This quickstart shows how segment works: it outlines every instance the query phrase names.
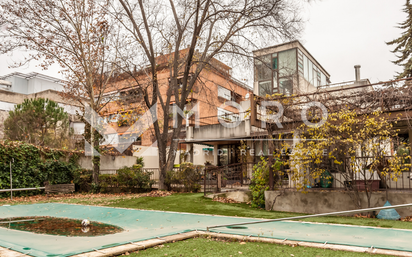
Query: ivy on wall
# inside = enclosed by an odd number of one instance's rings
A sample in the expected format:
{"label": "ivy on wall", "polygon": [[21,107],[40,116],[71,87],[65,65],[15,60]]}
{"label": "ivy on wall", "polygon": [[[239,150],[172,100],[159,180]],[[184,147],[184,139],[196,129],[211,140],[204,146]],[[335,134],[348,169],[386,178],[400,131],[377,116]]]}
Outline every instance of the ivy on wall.
{"label": "ivy on wall", "polygon": [[[59,150],[43,147],[21,142],[11,141],[0,141],[0,189],[6,189],[10,188],[10,161],[11,163],[13,188],[24,188],[43,187],[46,180],[51,184],[64,184],[73,182],[73,173],[79,169],[77,162],[79,156],[82,152]],[[18,192],[13,192],[13,195],[18,195],[23,196],[41,193],[43,191],[20,191]],[[4,197],[10,195],[10,193],[1,193],[0,197]]]}

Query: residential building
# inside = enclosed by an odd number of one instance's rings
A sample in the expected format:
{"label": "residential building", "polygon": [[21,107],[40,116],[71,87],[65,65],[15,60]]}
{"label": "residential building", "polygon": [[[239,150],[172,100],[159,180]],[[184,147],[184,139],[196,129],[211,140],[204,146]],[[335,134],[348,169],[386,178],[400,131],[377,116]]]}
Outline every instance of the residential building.
{"label": "residential building", "polygon": [[[183,112],[194,108],[199,111],[194,115],[184,120],[180,138],[184,140],[187,134],[193,133],[189,125],[195,125],[195,118],[200,120],[200,127],[218,123],[220,118],[230,121],[243,120],[242,115],[235,107],[225,104],[231,101],[239,104],[248,98],[252,93],[252,89],[244,83],[233,78],[231,74],[231,68],[217,59],[213,59],[210,64],[200,73],[198,80],[194,84],[192,92],[188,98],[186,107]],[[106,121],[115,129],[117,134],[109,135],[106,144],[117,144],[116,138],[118,133],[120,135],[125,135],[130,127],[140,114],[141,115],[146,110],[136,87],[136,82],[126,77],[124,80],[117,82],[104,94],[108,101],[101,115],[106,117]],[[143,156],[145,159],[145,164],[147,168],[158,168],[158,159],[156,141],[153,130],[149,129],[139,137],[134,139],[134,148],[136,156]],[[191,145],[183,142],[179,147],[179,151],[176,159],[176,163],[183,161],[192,161],[196,164],[203,165],[207,162],[213,162],[213,146],[209,144],[199,144]],[[169,59],[174,55],[165,55],[157,57],[159,90],[162,97],[165,98],[169,87],[170,75],[170,71],[167,66]],[[144,84],[148,79],[146,74],[140,71],[136,71],[139,83]],[[163,111],[158,103],[158,119],[162,120]],[[206,154],[197,154],[194,159],[189,158],[193,155],[187,155],[188,152],[203,153]],[[171,109],[175,101],[173,95],[170,105]],[[173,119],[167,125],[170,129],[173,125]],[[183,159],[179,158],[182,153]]]}
{"label": "residential building", "polygon": [[[70,115],[70,126],[73,128],[75,135],[81,135],[84,131],[84,124],[75,118],[76,110],[80,110],[80,105],[62,97],[60,93],[64,90],[63,83],[60,79],[34,72],[26,74],[17,72],[9,74],[0,77],[0,122],[2,123],[8,116],[8,112],[14,109],[15,105],[22,103],[25,99],[42,98],[47,98],[56,102]],[[0,139],[3,138],[3,131],[0,127]]]}
{"label": "residential building", "polygon": [[[249,161],[258,161],[260,152],[267,154],[267,140],[254,140],[262,137],[266,138],[267,134],[266,130],[261,128],[262,116],[261,109],[255,100],[268,95],[281,94],[288,96],[306,94],[316,92],[321,88],[330,86],[330,75],[299,41],[293,41],[291,42],[277,45],[257,50],[253,52],[254,59],[254,72],[253,95],[252,95],[240,103],[243,110],[248,110],[236,126],[222,126],[219,122],[198,128],[193,128],[193,134],[187,134],[186,140],[191,142],[208,144],[213,145],[214,151],[214,155],[213,164],[220,166],[238,163],[240,156],[240,147],[242,143],[247,144],[247,149],[254,149],[256,156],[249,158]],[[291,131],[286,128],[286,130],[281,130],[282,133]]]}

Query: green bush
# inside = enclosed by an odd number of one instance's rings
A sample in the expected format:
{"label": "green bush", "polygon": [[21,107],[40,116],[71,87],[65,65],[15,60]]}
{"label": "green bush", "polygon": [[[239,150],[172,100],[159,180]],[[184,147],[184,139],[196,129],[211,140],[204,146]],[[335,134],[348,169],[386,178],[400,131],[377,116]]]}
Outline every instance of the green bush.
{"label": "green bush", "polygon": [[103,174],[99,175],[99,180],[100,192],[105,193],[109,192],[108,188],[118,187],[118,178],[117,174],[111,175],[113,174]]}
{"label": "green bush", "polygon": [[[267,161],[264,157],[261,157],[261,161],[253,167],[253,175],[251,181],[251,183],[249,187],[252,193],[252,199],[251,203],[252,207],[256,207],[265,208],[265,199],[264,192],[269,190],[269,165]],[[280,170],[282,164],[278,159],[272,166],[275,170]]]}
{"label": "green bush", "polygon": [[[45,182],[52,184],[64,184],[71,183],[74,179],[74,174],[79,168],[74,160],[76,153],[55,150],[32,145],[27,143],[8,141],[0,142],[0,188],[5,189],[10,188],[10,161],[15,160],[11,163],[12,167],[13,188],[24,188],[43,187]],[[18,196],[24,196],[42,193],[44,191],[19,191],[12,194]],[[67,155],[71,158],[68,162],[63,160]],[[4,193],[0,196],[7,196],[11,193]]]}
{"label": "green bush", "polygon": [[147,189],[145,190],[151,189],[152,185],[154,184],[154,180],[151,180],[150,176],[152,175],[152,172],[147,172],[143,171],[141,164],[136,164],[131,167],[124,167],[118,170],[117,169],[117,174],[111,175],[99,175],[100,187],[100,192],[109,192],[109,188],[119,188],[125,190],[130,190],[136,188],[143,189]]}
{"label": "green bush", "polygon": [[76,187],[76,191],[83,192],[89,192],[91,191],[92,175],[92,170],[83,169],[79,169],[74,172],[74,176],[73,182],[75,183]]}
{"label": "green bush", "polygon": [[202,174],[203,166],[198,165],[194,165],[191,163],[182,163],[179,168],[173,171],[169,171],[166,173],[165,184],[168,190],[171,190],[173,184],[184,185],[184,192],[199,192],[201,188],[200,182]]}

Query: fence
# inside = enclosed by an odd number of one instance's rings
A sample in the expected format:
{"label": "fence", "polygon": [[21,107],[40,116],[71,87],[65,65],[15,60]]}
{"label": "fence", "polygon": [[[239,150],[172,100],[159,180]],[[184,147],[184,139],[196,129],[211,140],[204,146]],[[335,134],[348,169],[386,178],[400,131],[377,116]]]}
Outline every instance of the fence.
{"label": "fence", "polygon": [[203,178],[203,182],[204,194],[220,192],[222,188],[231,188],[229,189],[241,188],[250,184],[252,174],[252,170],[254,163],[237,163],[224,166],[207,166],[205,169],[205,174]]}
{"label": "fence", "polygon": [[[342,164],[335,164],[332,160],[325,158],[321,163],[317,164],[311,163],[308,172],[309,174],[316,168],[320,168],[329,171],[333,180],[328,183],[323,183],[326,187],[322,187],[321,180],[327,178],[323,177],[314,180],[310,175],[306,179],[311,182],[305,187],[327,189],[352,189],[365,190],[365,187],[371,190],[412,190],[412,169],[408,166],[410,162],[409,156],[403,159],[400,165],[402,172],[398,173],[388,170],[384,172],[384,168],[388,166],[389,162],[393,160],[394,156],[385,156],[380,158],[379,165],[374,165],[375,169],[371,170],[372,163],[377,157],[367,157],[345,158]],[[298,183],[303,183],[303,178],[299,179],[293,179],[294,172],[291,171],[287,165],[282,165],[281,170],[284,175],[276,181],[275,187],[287,189],[296,187]]]}

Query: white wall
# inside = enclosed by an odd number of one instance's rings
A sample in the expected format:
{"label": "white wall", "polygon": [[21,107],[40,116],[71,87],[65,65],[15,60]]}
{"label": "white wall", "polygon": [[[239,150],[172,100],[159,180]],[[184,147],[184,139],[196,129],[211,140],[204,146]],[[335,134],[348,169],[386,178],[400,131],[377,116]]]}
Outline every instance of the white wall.
{"label": "white wall", "polygon": [[214,163],[214,151],[203,151],[203,148],[214,148],[212,145],[211,147],[204,145],[194,144],[194,156],[193,161],[195,165],[205,165],[206,160],[207,161],[211,163]]}
{"label": "white wall", "polygon": [[85,128],[85,124],[80,122],[72,122],[70,125],[71,128],[73,128],[75,136],[76,135],[80,135],[84,133]]}
{"label": "white wall", "polygon": [[65,112],[67,112],[69,114],[76,115],[76,111],[78,111],[80,115],[82,113],[79,111],[81,111],[80,107],[75,106],[71,105],[64,104],[62,103],[58,103],[58,106],[63,108]]}
{"label": "white wall", "polygon": [[24,94],[28,94],[28,82],[26,79],[17,77],[8,77],[10,78],[6,78],[6,80],[12,83],[11,91],[14,92]]}
{"label": "white wall", "polygon": [[41,78],[34,77],[34,78],[28,80],[28,94],[36,93],[44,91],[49,90],[49,89],[59,91],[63,91],[63,86],[60,84],[53,82],[41,79]]}
{"label": "white wall", "polygon": [[5,111],[9,111],[14,110],[14,108],[16,104],[12,103],[11,103],[0,101],[0,110]]}

